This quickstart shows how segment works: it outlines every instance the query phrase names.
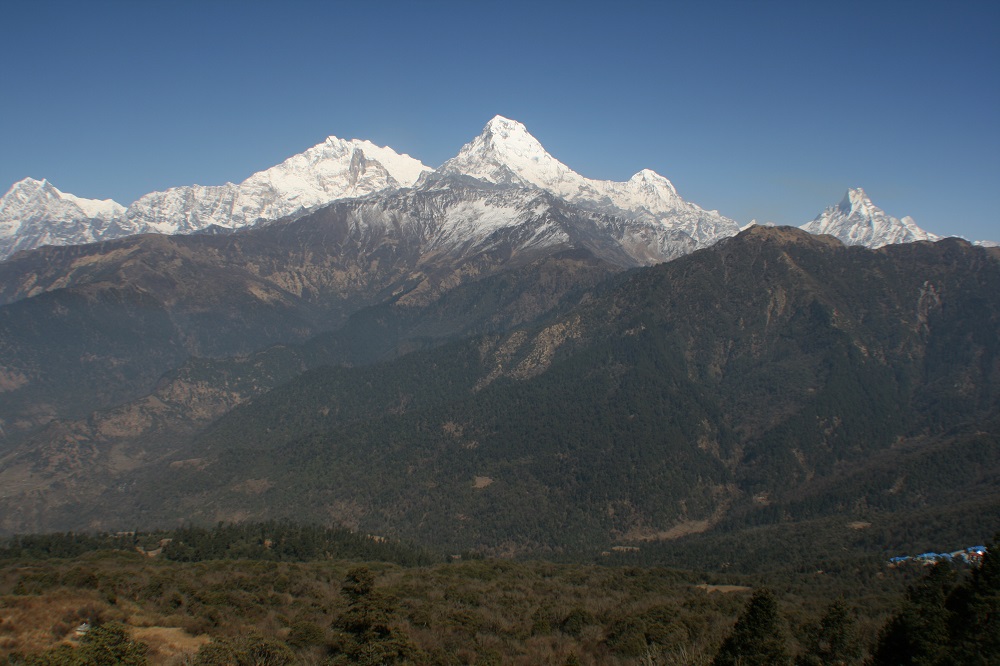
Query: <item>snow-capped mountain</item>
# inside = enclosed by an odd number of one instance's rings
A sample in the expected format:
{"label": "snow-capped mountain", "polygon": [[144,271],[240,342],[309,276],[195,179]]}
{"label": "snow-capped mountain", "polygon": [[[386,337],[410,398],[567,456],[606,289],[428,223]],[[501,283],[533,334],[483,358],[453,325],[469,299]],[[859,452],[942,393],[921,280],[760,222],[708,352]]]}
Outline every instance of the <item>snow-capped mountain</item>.
{"label": "snow-capped mountain", "polygon": [[[0,244],[0,259],[17,250],[48,244],[74,244],[149,232],[170,234],[196,232],[212,225],[233,230],[261,221],[299,215],[341,199],[359,197],[462,175],[490,183],[542,190],[568,203],[606,216],[626,254],[641,265],[670,259],[739,232],[738,224],[714,211],[706,211],[681,199],[670,181],[650,170],[642,170],[626,182],[598,181],[583,177],[549,155],[521,123],[498,116],[488,122],[483,132],[435,172],[415,159],[365,141],[332,138],[272,168],[254,174],[241,183],[216,186],[185,186],[145,195],[124,210],[117,203],[95,222],[91,213],[57,210],[49,216],[42,205],[33,218],[48,231],[25,235],[23,219],[13,212],[7,218],[7,245]],[[470,202],[465,227],[456,234],[485,233],[483,218],[512,229],[517,223],[518,215],[504,222],[488,204]],[[463,225],[456,217],[449,224]]]}
{"label": "snow-capped mountain", "polygon": [[670,231],[679,231],[688,235],[698,247],[708,246],[721,238],[737,234],[739,225],[715,211],[705,211],[696,205],[683,200],[669,180],[649,169],[644,169],[625,182],[592,180],[580,175],[551,156],[521,123],[497,115],[485,127],[482,133],[461,149],[457,156],[447,161],[437,170],[437,174],[459,174],[498,184],[512,184],[543,189],[575,205],[620,215],[639,221],[658,223]]}
{"label": "snow-capped mountain", "polygon": [[[471,178],[496,186],[543,191],[558,201],[603,220],[596,228],[605,229],[636,264],[647,264],[672,259],[740,232],[739,224],[715,211],[707,211],[681,198],[669,180],[646,168],[624,182],[593,180],[580,175],[550,155],[521,123],[496,115],[481,133],[435,171],[405,154],[361,140],[331,138],[271,168],[255,173],[241,183],[212,186],[190,185],[144,195],[126,208],[115,202],[90,200],[63,193],[45,181],[27,179],[15,184],[0,202],[0,261],[16,251],[46,245],[71,245],[149,232],[169,234],[196,232],[213,226],[234,230],[265,221],[302,215],[342,199],[381,195],[404,188],[434,188],[455,177]],[[875,206],[861,188],[848,190],[843,200],[800,228],[813,233],[834,235],[846,244],[879,247],[888,244],[940,238],[918,227],[910,217],[894,218]],[[469,201],[466,218],[448,218],[456,237],[490,233],[518,226],[518,215],[505,219],[487,203]]]}
{"label": "snow-capped mountain", "polygon": [[935,241],[941,238],[918,227],[912,218],[908,216],[898,219],[887,214],[874,205],[862,188],[848,189],[840,204],[829,207],[813,220],[799,227],[811,233],[832,235],[848,245],[862,245],[874,249],[885,245],[926,240]]}
{"label": "snow-capped mountain", "polygon": [[28,249],[48,244],[73,244],[94,241],[100,237],[111,221],[125,212],[125,207],[112,200],[97,200],[81,198],[61,191],[47,181],[26,178],[14,184],[0,200],[0,259],[20,249]]}
{"label": "snow-capped mountain", "polygon": [[126,208],[116,202],[84,199],[63,193],[45,181],[26,179],[15,184],[0,201],[0,260],[19,250],[48,245],[71,245],[149,232],[172,234],[195,232],[213,225],[233,229],[250,225],[262,219],[270,220],[306,212],[339,199],[366,195],[413,185],[430,168],[407,155],[361,140],[344,140],[331,136],[324,142],[286,160],[277,166],[255,173],[241,183],[216,186],[185,186],[145,195]]}
{"label": "snow-capped mountain", "polygon": [[199,230],[211,225],[234,229],[250,225],[262,219],[271,220],[304,212],[339,199],[361,196],[413,185],[422,173],[431,170],[417,160],[386,147],[380,147],[368,141],[344,140],[331,136],[326,141],[271,168],[254,174],[239,184],[228,183],[221,186],[185,186],[145,195],[129,206],[120,222],[122,228],[130,233],[153,231],[161,233],[186,233]]}

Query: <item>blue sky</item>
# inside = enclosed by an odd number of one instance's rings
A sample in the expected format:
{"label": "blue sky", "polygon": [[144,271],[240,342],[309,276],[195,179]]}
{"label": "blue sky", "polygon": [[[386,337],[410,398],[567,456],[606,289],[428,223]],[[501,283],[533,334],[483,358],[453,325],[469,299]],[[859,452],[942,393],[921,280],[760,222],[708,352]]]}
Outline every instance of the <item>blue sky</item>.
{"label": "blue sky", "polygon": [[430,1],[328,2],[183,1],[55,2],[42,0],[5,6],[5,33],[0,45],[0,192],[24,177],[46,178],[65,192],[128,203],[144,193],[179,185],[237,182],[331,136],[372,140],[436,166],[456,153],[496,113],[518,120],[558,159],[587,177],[623,180],[645,167],[671,178],[683,198],[743,222],[753,218],[798,226],[839,200],[848,187],[861,185],[888,214],[910,215],[929,232],[1000,241],[1000,2],[580,2],[494,3]]}

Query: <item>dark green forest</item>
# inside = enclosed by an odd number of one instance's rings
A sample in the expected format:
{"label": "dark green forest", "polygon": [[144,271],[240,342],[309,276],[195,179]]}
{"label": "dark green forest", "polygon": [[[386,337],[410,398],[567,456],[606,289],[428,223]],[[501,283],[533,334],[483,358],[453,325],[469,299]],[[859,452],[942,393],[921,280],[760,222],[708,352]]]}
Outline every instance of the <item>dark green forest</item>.
{"label": "dark green forest", "polygon": [[738,237],[667,264],[613,277],[580,305],[510,334],[479,335],[372,365],[317,367],[232,410],[174,452],[171,465],[137,472],[131,497],[109,492],[93,516],[117,513],[117,523],[174,526],[179,516],[205,526],[247,515],[278,520],[336,521],[361,531],[446,550],[584,560],[619,545],[637,547],[644,563],[753,570],[795,562],[798,567],[828,568],[845,555],[880,557],[984,539],[1000,529],[1000,391],[1000,302],[1000,268],[995,260],[958,240],[873,251],[835,246],[810,237],[772,230]]}

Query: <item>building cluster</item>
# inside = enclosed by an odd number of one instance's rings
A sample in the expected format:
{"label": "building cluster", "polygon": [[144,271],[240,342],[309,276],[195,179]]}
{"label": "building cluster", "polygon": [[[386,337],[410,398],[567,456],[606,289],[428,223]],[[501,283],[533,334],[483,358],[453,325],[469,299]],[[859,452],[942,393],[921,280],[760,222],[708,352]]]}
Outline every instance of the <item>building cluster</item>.
{"label": "building cluster", "polygon": [[961,563],[973,566],[979,566],[988,549],[984,546],[972,546],[957,551],[941,553],[929,552],[914,556],[899,556],[890,558],[888,562],[890,566],[898,566],[905,563],[914,563],[929,566],[941,562],[950,562]]}

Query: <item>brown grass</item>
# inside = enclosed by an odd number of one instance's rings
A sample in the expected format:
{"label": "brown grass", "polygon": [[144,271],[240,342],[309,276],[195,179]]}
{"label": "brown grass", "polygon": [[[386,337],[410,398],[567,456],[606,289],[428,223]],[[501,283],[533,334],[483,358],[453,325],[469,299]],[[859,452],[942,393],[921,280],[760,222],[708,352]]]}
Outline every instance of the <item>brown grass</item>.
{"label": "brown grass", "polygon": [[147,644],[150,649],[148,656],[151,664],[158,665],[167,665],[189,663],[189,658],[193,657],[201,647],[212,640],[206,635],[192,636],[181,628],[171,627],[152,626],[135,628],[132,633],[134,638]]}
{"label": "brown grass", "polygon": [[77,639],[73,630],[84,621],[96,613],[107,620],[114,614],[104,600],[95,592],[59,589],[45,595],[35,596],[10,596],[0,597],[0,638],[3,642],[3,649],[27,652],[39,652],[65,642],[74,643]]}
{"label": "brown grass", "polygon": [[699,589],[706,591],[707,593],[718,592],[725,594],[739,592],[748,592],[752,591],[752,588],[747,586],[733,585],[720,585],[700,584],[695,586]]}

